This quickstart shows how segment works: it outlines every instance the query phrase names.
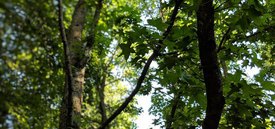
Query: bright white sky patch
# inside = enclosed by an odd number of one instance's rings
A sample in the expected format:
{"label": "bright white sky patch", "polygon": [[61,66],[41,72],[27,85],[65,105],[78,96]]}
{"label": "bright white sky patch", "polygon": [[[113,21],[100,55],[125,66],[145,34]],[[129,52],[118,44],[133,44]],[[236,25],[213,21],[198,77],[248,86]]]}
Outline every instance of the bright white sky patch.
{"label": "bright white sky patch", "polygon": [[141,106],[143,110],[143,112],[139,115],[137,120],[134,122],[136,123],[138,128],[136,129],[151,129],[149,128],[156,129],[160,129],[160,127],[159,126],[155,126],[151,123],[153,123],[153,119],[157,118],[151,115],[150,116],[148,111],[151,105],[152,105],[151,100],[151,95],[146,95],[148,96],[137,96],[138,106]]}

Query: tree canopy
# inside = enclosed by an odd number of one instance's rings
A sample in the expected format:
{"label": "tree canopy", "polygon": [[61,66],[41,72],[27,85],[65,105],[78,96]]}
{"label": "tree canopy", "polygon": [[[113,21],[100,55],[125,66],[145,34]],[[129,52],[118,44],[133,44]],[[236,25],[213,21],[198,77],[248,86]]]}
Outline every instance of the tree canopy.
{"label": "tree canopy", "polygon": [[29,0],[8,0],[0,2],[0,128],[29,129],[50,128],[69,129],[67,128],[118,129],[138,128],[134,121],[142,111],[136,100],[136,95],[150,95],[152,102],[149,112],[157,117],[152,124],[168,129],[189,128],[202,128],[206,129],[221,128],[265,128],[270,129],[275,127],[275,0],[154,0],[45,0],[41,1]]}

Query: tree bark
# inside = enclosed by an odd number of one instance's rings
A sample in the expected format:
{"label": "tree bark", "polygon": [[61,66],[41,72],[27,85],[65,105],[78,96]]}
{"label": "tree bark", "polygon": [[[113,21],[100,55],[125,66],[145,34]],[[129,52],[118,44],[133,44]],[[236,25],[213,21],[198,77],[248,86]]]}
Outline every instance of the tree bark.
{"label": "tree bark", "polygon": [[163,32],[162,39],[157,43],[159,44],[151,55],[147,60],[144,66],[141,74],[137,81],[136,87],[134,89],[129,96],[115,112],[104,122],[103,122],[99,128],[99,129],[103,129],[107,127],[109,124],[110,123],[124,110],[133,99],[136,94],[137,94],[140,89],[145,78],[148,70],[149,70],[150,64],[151,66],[152,61],[158,57],[164,41],[170,33],[174,24],[176,17],[177,13],[178,15],[178,10],[183,0],[176,0],[175,6],[172,14],[170,18],[170,21],[169,25],[164,33]]}
{"label": "tree bark", "polygon": [[[65,60],[67,57],[70,63],[65,62],[65,66],[69,64],[70,67],[65,68],[70,68],[71,73],[67,72],[66,71],[65,91],[64,98],[62,104],[60,114],[60,129],[80,129],[81,111],[82,101],[83,97],[82,92],[84,82],[84,78],[85,70],[87,64],[90,57],[91,49],[95,41],[96,29],[100,15],[101,7],[102,9],[103,0],[98,0],[91,29],[90,34],[87,39],[87,43],[85,47],[83,40],[82,39],[82,34],[84,27],[84,25],[86,14],[85,0],[79,0],[75,8],[72,18],[71,24],[68,31],[67,35],[64,35],[65,31],[63,25],[61,25],[62,31],[61,29],[62,39],[67,36],[67,43],[68,51],[67,56],[65,53]],[[62,15],[61,5],[59,5],[59,13],[60,23],[62,23]],[[61,0],[58,2],[61,3]]]}
{"label": "tree bark", "polygon": [[[75,8],[74,14],[73,15],[71,24],[68,32],[66,36],[64,33],[65,33],[64,26],[60,25],[63,26],[61,31],[62,33],[62,40],[64,36],[66,40],[66,47],[64,47],[65,55],[64,53],[65,63],[65,71],[69,71],[71,72],[66,72],[66,79],[65,83],[64,96],[60,113],[60,123],[59,128],[62,129],[80,129],[81,108],[82,102],[82,87],[84,83],[84,79],[85,67],[79,67],[78,62],[78,60],[82,57],[79,57],[79,53],[82,46],[81,40],[82,36],[82,32],[83,30],[86,12],[85,6],[84,4],[84,0],[79,0]],[[59,9],[60,11],[62,8],[62,4],[60,4]],[[60,24],[64,24],[62,20],[60,20]],[[62,16],[63,15],[58,16],[61,18]],[[61,10],[59,13],[62,14]],[[61,0],[58,2],[61,3]],[[68,61],[65,60],[67,59]]]}
{"label": "tree bark", "polygon": [[206,88],[207,103],[206,116],[203,123],[203,129],[217,129],[218,127],[221,116],[225,102],[223,95],[223,92],[221,74],[217,58],[216,44],[214,34],[214,15],[213,0],[201,0],[201,2],[197,11],[197,31],[199,43],[199,48],[201,64],[203,71]]}

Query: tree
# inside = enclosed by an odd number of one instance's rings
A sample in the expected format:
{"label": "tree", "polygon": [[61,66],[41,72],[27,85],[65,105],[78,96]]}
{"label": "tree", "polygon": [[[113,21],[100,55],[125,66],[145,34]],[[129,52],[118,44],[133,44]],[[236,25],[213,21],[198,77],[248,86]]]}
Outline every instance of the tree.
{"label": "tree", "polygon": [[[150,113],[159,117],[152,124],[160,125],[164,128],[194,128],[198,127],[209,128],[270,128],[274,126],[274,82],[274,8],[275,2],[266,0],[227,0],[217,1],[207,0],[195,1],[191,0],[151,1],[105,0],[51,1],[40,3],[34,1],[9,0],[0,2],[0,35],[1,39],[0,56],[0,81],[1,85],[0,92],[1,105],[0,110],[0,128],[58,128],[56,120],[60,121],[59,128],[130,128],[135,126],[132,121],[140,111],[134,98],[137,94],[144,95],[151,95],[153,104],[150,109]],[[252,77],[247,70],[252,70],[256,71]]]}
{"label": "tree", "polygon": [[63,1],[59,0],[59,23],[62,40],[64,47],[64,51],[66,75],[65,92],[63,106],[61,110],[60,123],[60,129],[74,128],[76,129],[80,128],[79,122],[81,118],[81,109],[83,98],[82,92],[84,82],[84,78],[85,70],[87,62],[90,58],[90,52],[95,40],[96,31],[96,27],[98,23],[101,7],[102,9],[102,0],[97,1],[95,13],[93,17],[93,20],[90,33],[92,33],[88,37],[86,45],[83,44],[82,37],[86,14],[86,5],[84,0],[79,0],[75,7],[70,27],[66,35],[65,30],[63,23],[62,6],[62,2]]}
{"label": "tree", "polygon": [[[274,6],[270,3],[266,3],[261,1],[222,1],[218,2],[214,2],[214,9],[215,17],[214,21],[215,39],[218,43],[217,50],[220,64],[222,68],[223,75],[223,79],[224,94],[226,102],[224,111],[221,118],[220,127],[223,128],[271,127],[274,122],[269,117],[260,115],[264,109],[269,106],[272,99],[269,98],[270,94],[260,88],[265,86],[254,79],[259,75],[252,77],[248,76],[246,69],[253,67],[262,67],[261,60],[262,56],[266,56],[258,53],[261,49],[260,45],[268,46],[268,48],[274,48],[268,36],[273,33],[271,28],[273,23],[269,22],[262,22],[272,19],[271,12],[268,8]],[[176,38],[170,38],[170,41],[177,43],[173,47],[181,47],[184,43],[187,47],[183,49],[179,49],[177,52],[171,51],[164,55],[164,59],[159,61],[160,69],[163,66],[169,66],[168,69],[164,67],[153,76],[158,80],[159,84],[166,87],[156,89],[153,93],[153,100],[154,104],[151,108],[152,114],[159,114],[161,111],[160,117],[154,123],[163,125],[163,121],[171,119],[174,103],[173,99],[177,93],[181,92],[181,101],[177,103],[176,115],[174,116],[172,127],[176,128],[180,127],[187,128],[197,127],[202,124],[202,120],[204,116],[203,112],[206,105],[204,97],[202,83],[194,80],[200,80],[204,83],[202,79],[202,73],[197,69],[202,69],[197,66],[198,58],[198,50],[195,48],[197,39],[194,28],[196,28],[195,21],[196,16],[194,11],[187,12],[191,9],[198,9],[199,5],[194,2],[185,2],[185,8],[183,9],[186,13],[181,15],[183,25],[178,25],[176,32],[180,30],[178,28],[183,28],[185,36],[179,37],[185,40],[172,40]],[[269,86],[274,86],[274,83],[268,83],[273,80],[270,77],[275,73],[266,71],[267,76],[264,81]],[[257,104],[267,103],[261,109],[262,111],[258,111],[259,109],[251,108],[251,103]],[[163,10],[169,10],[169,6],[162,9]],[[237,63],[243,60],[247,63]],[[270,26],[270,30],[263,26]],[[272,67],[266,66],[268,70]],[[268,92],[273,91],[271,87]],[[262,101],[255,100],[256,97]],[[266,37],[261,40],[261,36]],[[254,116],[262,116],[257,118]],[[209,11],[204,12],[209,14]],[[167,80],[168,76],[170,81]],[[262,10],[264,7],[266,10]]]}

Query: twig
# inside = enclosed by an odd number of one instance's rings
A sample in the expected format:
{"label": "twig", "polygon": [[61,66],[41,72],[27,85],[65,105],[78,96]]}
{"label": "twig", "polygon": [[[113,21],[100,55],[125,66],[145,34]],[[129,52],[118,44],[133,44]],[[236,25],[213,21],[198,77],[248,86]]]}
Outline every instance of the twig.
{"label": "twig", "polygon": [[243,36],[243,37],[239,35],[238,35],[236,39],[229,41],[232,43],[236,42],[237,41],[246,41],[248,39],[253,38],[257,36],[266,32],[273,31],[275,30],[274,26],[269,26],[265,28],[261,31],[258,31],[248,36]]}
{"label": "twig", "polygon": [[219,6],[214,9],[216,13],[220,7],[229,1],[230,0],[225,0],[227,1],[222,2]]}

